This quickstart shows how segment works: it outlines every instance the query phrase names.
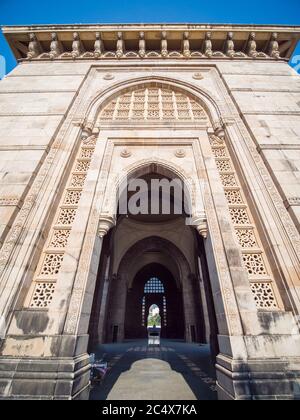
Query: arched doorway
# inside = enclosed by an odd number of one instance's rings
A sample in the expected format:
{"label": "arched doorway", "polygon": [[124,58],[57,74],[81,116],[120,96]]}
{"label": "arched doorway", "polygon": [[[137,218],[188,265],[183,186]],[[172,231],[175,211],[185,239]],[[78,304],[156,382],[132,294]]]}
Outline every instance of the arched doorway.
{"label": "arched doorway", "polygon": [[139,271],[132,282],[132,286],[128,289],[127,296],[125,322],[125,338],[147,338],[147,332],[148,316],[151,306],[155,305],[158,307],[161,320],[161,338],[173,338],[184,339],[184,322],[182,292],[176,283],[171,272],[162,265],[157,263],[153,263],[146,266]]}

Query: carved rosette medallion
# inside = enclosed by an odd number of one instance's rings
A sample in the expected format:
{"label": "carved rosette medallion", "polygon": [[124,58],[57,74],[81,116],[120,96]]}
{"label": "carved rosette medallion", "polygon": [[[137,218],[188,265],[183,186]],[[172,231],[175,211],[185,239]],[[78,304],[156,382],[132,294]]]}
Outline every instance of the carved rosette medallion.
{"label": "carved rosette medallion", "polygon": [[120,154],[121,157],[124,158],[128,158],[132,156],[131,150],[130,152],[128,149],[123,149]]}
{"label": "carved rosette medallion", "polygon": [[204,76],[199,72],[193,74],[193,79],[198,80],[200,80],[204,79]]}
{"label": "carved rosette medallion", "polygon": [[110,73],[108,73],[104,75],[103,79],[106,80],[112,80],[116,77],[112,74]]}
{"label": "carved rosette medallion", "polygon": [[186,152],[182,149],[179,149],[174,152],[176,153],[174,153],[177,158],[184,158],[186,156]]}

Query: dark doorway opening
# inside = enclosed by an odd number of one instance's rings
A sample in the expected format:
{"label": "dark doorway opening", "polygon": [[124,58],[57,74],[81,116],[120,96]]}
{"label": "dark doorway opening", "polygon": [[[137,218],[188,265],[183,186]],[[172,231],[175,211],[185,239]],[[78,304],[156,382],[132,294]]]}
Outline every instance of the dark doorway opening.
{"label": "dark doorway opening", "polygon": [[184,339],[184,321],[182,293],[171,273],[163,265],[154,263],[146,266],[139,271],[132,282],[132,287],[128,289],[127,299],[125,321],[125,339],[132,339],[147,338],[147,316],[152,305],[157,305],[161,318],[161,335],[163,338],[176,339]]}

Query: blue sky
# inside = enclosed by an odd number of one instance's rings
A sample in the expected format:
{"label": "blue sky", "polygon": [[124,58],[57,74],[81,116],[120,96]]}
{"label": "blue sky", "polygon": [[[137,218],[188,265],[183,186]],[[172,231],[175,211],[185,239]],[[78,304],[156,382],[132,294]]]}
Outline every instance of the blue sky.
{"label": "blue sky", "polygon": [[[41,2],[34,0],[0,0],[0,25],[60,24],[67,23],[229,23],[252,24],[277,24],[300,25],[300,0],[253,0],[249,1],[233,0],[229,1],[219,0],[147,0],[79,0],[53,0]],[[2,34],[0,34],[0,54],[6,58],[6,69],[8,73],[16,64]],[[300,43],[295,53],[300,55]]]}

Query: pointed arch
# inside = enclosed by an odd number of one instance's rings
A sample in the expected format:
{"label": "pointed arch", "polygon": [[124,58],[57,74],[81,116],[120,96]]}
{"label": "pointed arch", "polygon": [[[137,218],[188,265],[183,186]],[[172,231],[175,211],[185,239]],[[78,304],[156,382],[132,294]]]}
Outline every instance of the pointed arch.
{"label": "pointed arch", "polygon": [[201,88],[192,83],[167,77],[155,76],[146,76],[144,77],[134,78],[124,81],[115,83],[106,89],[97,92],[92,100],[89,97],[89,102],[87,106],[84,118],[87,125],[94,126],[101,111],[111,100],[134,89],[139,89],[150,86],[155,86],[167,89],[173,89],[191,97],[201,105],[207,114],[211,124],[214,128],[220,125],[221,116],[225,114],[225,111],[222,102],[206,89],[202,87]]}
{"label": "pointed arch", "polygon": [[190,204],[192,217],[205,216],[204,200],[199,182],[187,175],[183,167],[162,159],[158,156],[152,156],[152,158],[140,160],[127,167],[120,173],[113,178],[109,183],[104,201],[103,200],[104,206],[101,212],[103,214],[109,214],[113,217],[117,215],[118,200],[127,184],[128,180],[134,178],[138,178],[151,173],[156,173],[171,179],[177,178],[185,185],[184,193],[187,193],[186,201]]}

